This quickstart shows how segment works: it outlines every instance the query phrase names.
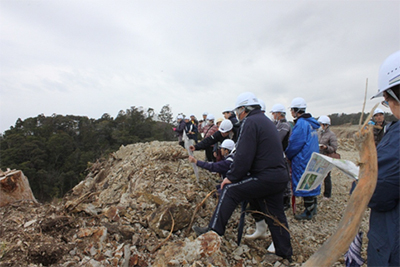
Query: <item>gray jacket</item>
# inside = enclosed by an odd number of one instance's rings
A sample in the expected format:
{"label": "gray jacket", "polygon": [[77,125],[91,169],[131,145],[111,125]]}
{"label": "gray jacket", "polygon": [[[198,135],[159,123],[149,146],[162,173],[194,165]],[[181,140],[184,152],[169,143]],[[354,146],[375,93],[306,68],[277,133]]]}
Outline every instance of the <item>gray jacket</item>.
{"label": "gray jacket", "polygon": [[318,132],[318,136],[319,144],[326,145],[327,147],[327,149],[321,149],[321,145],[320,148],[320,154],[322,154],[326,155],[331,153],[336,152],[338,145],[336,136],[328,127],[326,130],[322,130],[322,127]]}

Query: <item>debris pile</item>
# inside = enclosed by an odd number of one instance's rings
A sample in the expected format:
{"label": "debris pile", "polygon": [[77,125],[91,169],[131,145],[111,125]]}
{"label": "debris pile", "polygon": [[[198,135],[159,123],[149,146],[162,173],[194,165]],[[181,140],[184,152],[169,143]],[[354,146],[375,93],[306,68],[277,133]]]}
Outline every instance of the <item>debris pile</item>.
{"label": "debris pile", "polygon": [[[0,208],[1,223],[0,228],[0,266],[187,266],[281,266],[279,257],[272,255],[266,256],[271,237],[261,240],[243,240],[241,245],[237,246],[237,228],[241,209],[234,213],[227,226],[225,235],[221,237],[211,232],[196,238],[190,227],[193,217],[195,225],[206,226],[212,214],[217,200],[214,195],[210,196],[194,215],[196,208],[214,188],[220,179],[218,175],[199,169],[201,182],[197,183],[193,170],[187,159],[187,152],[175,142],[155,142],[123,146],[106,159],[93,164],[87,177],[63,198],[62,203],[42,204],[31,201],[16,202]],[[332,173],[333,187],[333,198],[328,202],[321,202],[317,216],[310,221],[302,222],[296,221],[291,210],[286,211],[291,232],[294,255],[294,265],[300,266],[334,231],[345,207],[351,185],[351,181],[335,169]],[[339,150],[343,158],[356,161],[358,153],[353,150]],[[254,232],[254,221],[251,216],[246,216],[246,233]],[[204,151],[196,151],[195,156],[199,159],[203,159]],[[367,230],[367,215],[362,227]],[[343,264],[341,259],[336,266]]]}

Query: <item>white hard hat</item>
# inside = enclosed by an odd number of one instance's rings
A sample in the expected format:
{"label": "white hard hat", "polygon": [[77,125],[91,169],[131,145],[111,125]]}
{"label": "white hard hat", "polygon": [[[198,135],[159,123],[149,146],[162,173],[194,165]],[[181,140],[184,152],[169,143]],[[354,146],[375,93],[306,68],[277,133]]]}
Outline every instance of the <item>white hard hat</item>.
{"label": "white hard hat", "polygon": [[215,120],[215,119],[214,115],[210,114],[208,114],[206,119],[209,120]]}
{"label": "white hard hat", "polygon": [[323,115],[319,117],[318,122],[321,124],[326,124],[331,125],[331,121],[329,117],[324,115]]}
{"label": "white hard hat", "polygon": [[237,97],[235,108],[236,109],[240,107],[245,106],[260,105],[258,100],[256,96],[252,93],[250,92],[246,92],[241,94]]}
{"label": "white hard hat", "polygon": [[190,117],[185,116],[187,117],[183,118],[186,120],[190,120]]}
{"label": "white hard hat", "polygon": [[223,133],[225,133],[231,130],[232,130],[233,126],[232,122],[228,119],[226,119],[222,121],[219,127],[219,131]]}
{"label": "white hard hat", "polygon": [[183,119],[183,116],[182,115],[178,115],[177,118],[178,119]]}
{"label": "white hard hat", "polygon": [[265,102],[263,100],[259,99],[258,100],[261,107],[261,111],[264,111],[265,113],[266,109]]}
{"label": "white hard hat", "polygon": [[300,97],[297,97],[292,100],[290,108],[296,108],[305,109],[307,107],[306,103],[304,99]]}
{"label": "white hard hat", "polygon": [[203,112],[202,116],[203,115],[208,115],[208,112]]}
{"label": "white hard hat", "polygon": [[286,114],[286,110],[284,106],[284,105],[277,103],[279,104],[275,104],[272,108],[270,112],[272,113],[279,112]]}
{"label": "white hard hat", "polygon": [[223,110],[222,113],[223,114],[227,112],[231,112],[232,114],[233,110],[232,108],[227,108]]}
{"label": "white hard hat", "polygon": [[378,108],[377,107],[374,111],[373,116],[375,116],[375,115],[380,113],[383,114],[384,114],[384,111],[382,109]]}
{"label": "white hard hat", "polygon": [[371,98],[380,97],[383,95],[383,92],[390,88],[399,84],[400,84],[400,50],[388,56],[382,64],[379,71],[378,82],[378,93]]}
{"label": "white hard hat", "polygon": [[191,114],[190,117],[195,117],[195,115],[193,114]]}
{"label": "white hard hat", "polygon": [[222,143],[220,147],[223,148],[228,149],[226,150],[232,151],[234,149],[235,145],[234,141],[233,141],[230,139],[225,139]]}

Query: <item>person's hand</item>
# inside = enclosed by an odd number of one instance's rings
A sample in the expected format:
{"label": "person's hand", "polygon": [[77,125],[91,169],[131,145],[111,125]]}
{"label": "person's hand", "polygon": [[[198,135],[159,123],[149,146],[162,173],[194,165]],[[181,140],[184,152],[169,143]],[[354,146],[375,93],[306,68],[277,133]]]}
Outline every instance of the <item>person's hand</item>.
{"label": "person's hand", "polygon": [[224,185],[233,183],[227,178],[224,178],[223,182],[221,184],[221,189],[223,189]]}
{"label": "person's hand", "polygon": [[193,156],[189,156],[189,162],[193,163],[197,163],[197,158],[196,160]]}
{"label": "person's hand", "polygon": [[213,155],[216,159],[217,157],[217,153],[215,152],[213,152]]}
{"label": "person's hand", "polygon": [[195,151],[195,147],[192,145],[190,146],[189,147],[190,151]]}

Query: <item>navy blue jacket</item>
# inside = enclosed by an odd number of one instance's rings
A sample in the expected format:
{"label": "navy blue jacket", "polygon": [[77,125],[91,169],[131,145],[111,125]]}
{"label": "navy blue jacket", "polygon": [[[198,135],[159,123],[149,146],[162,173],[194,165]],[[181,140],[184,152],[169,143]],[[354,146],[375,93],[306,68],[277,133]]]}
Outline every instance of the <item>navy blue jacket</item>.
{"label": "navy blue jacket", "polygon": [[[186,123],[185,124],[185,131],[189,139],[195,139],[196,136],[198,132],[196,125],[194,124],[190,121]],[[194,132],[194,134],[189,134],[189,132]]]}
{"label": "navy blue jacket", "polygon": [[214,172],[219,173],[221,174],[223,178],[226,177],[226,174],[230,167],[233,161],[233,157],[232,155],[228,155],[225,159],[217,162],[208,162],[200,161],[198,160],[196,165],[202,168],[209,170],[210,172]]}
{"label": "navy blue jacket", "polygon": [[230,114],[232,115],[228,118],[232,123],[233,125],[238,124],[238,122],[237,118],[235,114]]}
{"label": "navy blue jacket", "polygon": [[378,163],[378,178],[376,188],[368,206],[371,208],[370,220],[370,224],[368,236],[369,241],[368,248],[368,266],[400,266],[399,259],[399,241],[400,237],[399,232],[399,227],[400,223],[399,219],[400,213],[399,196],[400,188],[399,184],[400,176],[400,122],[397,121],[392,123],[383,137],[377,147]]}
{"label": "navy blue jacket", "polygon": [[227,174],[227,178],[234,183],[238,182],[248,177],[255,177],[270,182],[274,182],[281,183],[289,181],[286,168],[282,145],[276,128],[274,124],[259,108],[250,112],[247,116],[241,123],[240,132],[236,146],[235,160]]}
{"label": "navy blue jacket", "polygon": [[202,141],[195,145],[194,146],[196,150],[203,150],[217,143],[217,142],[221,142],[227,138],[228,137],[223,137],[220,131],[217,131],[212,135],[202,140]]}

